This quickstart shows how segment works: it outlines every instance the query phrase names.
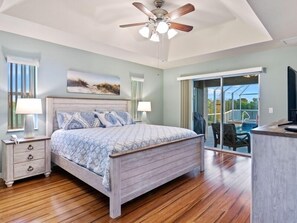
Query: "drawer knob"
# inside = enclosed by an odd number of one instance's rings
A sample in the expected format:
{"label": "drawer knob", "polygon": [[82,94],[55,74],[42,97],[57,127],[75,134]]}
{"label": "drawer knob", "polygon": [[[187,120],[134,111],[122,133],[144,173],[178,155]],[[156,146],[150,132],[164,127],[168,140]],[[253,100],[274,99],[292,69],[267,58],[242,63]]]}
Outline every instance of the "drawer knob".
{"label": "drawer knob", "polygon": [[31,145],[29,145],[27,149],[29,150],[33,150],[35,148]]}
{"label": "drawer knob", "polygon": [[31,166],[29,166],[27,170],[27,171],[31,171],[30,172],[34,170],[35,169]]}
{"label": "drawer knob", "polygon": [[29,160],[31,160],[35,157],[33,155],[29,154],[30,155],[26,158]]}

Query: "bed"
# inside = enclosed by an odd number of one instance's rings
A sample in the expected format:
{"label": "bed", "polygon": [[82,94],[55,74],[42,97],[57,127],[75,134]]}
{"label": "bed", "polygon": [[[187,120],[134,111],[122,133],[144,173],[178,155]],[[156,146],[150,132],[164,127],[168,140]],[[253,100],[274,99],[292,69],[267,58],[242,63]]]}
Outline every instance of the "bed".
{"label": "bed", "polygon": [[[204,169],[204,140],[203,135],[196,135],[189,138],[185,138],[166,142],[162,142],[155,145],[145,146],[135,150],[129,150],[111,154],[109,156],[109,179],[110,183],[109,188],[103,185],[103,177],[53,151],[52,152],[52,162],[83,181],[102,193],[109,197],[109,210],[111,219],[121,216],[121,205],[151,190],[193,170],[199,168],[202,172]],[[130,105],[130,100],[108,100],[90,99],[68,98],[46,97],[46,135],[51,136],[58,128],[56,111],[87,111],[94,110],[99,108],[103,110],[129,111]]]}

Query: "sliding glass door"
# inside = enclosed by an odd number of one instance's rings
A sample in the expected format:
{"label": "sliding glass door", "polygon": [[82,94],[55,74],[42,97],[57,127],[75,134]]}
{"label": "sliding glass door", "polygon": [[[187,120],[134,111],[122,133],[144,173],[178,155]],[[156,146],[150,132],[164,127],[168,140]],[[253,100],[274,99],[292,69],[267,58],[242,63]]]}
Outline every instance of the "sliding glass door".
{"label": "sliding glass door", "polygon": [[201,134],[201,118],[205,119],[205,135],[206,139],[205,144],[206,147],[214,148],[231,151],[245,153],[250,153],[250,130],[258,125],[258,109],[259,91],[258,78],[257,74],[252,76],[221,77],[221,78],[201,80],[194,81],[193,98],[193,121],[194,131]]}
{"label": "sliding glass door", "polygon": [[[198,133],[204,133],[206,141],[205,140],[205,145],[209,147],[216,147],[219,145],[218,141],[219,139],[212,130],[213,127],[221,122],[222,99],[221,88],[221,79],[217,78],[215,79],[194,81],[193,107],[194,125],[194,131]],[[202,123],[203,119],[205,121],[205,125],[202,132]]]}

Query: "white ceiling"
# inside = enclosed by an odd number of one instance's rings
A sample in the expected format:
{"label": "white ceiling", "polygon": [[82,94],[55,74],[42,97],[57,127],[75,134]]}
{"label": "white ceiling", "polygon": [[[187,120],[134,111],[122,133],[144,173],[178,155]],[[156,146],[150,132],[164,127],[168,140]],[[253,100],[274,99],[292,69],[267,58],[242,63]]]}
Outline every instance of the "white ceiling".
{"label": "white ceiling", "polygon": [[[161,43],[154,43],[140,36],[138,32],[140,27],[119,28],[119,25],[123,24],[147,21],[147,16],[132,5],[133,0],[120,1],[116,0],[32,0],[0,0],[0,30],[14,33],[63,45],[146,65],[165,69],[190,64],[237,54],[285,45],[279,40],[288,39],[297,36],[297,0],[291,0],[282,1],[278,0],[206,0],[166,0],[163,8],[169,12],[187,3],[193,4],[197,10],[173,21],[194,26],[193,30],[188,33],[181,32],[170,41],[166,40]],[[136,0],[142,3],[150,10],[154,9],[153,0]]]}

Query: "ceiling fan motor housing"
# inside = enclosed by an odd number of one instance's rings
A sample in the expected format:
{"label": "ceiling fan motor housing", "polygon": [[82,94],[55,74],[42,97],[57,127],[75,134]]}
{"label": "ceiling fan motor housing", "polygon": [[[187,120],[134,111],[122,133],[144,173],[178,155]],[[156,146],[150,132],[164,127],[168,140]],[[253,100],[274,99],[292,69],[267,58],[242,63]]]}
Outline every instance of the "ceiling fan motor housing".
{"label": "ceiling fan motor housing", "polygon": [[160,8],[163,6],[164,2],[164,0],[154,0],[154,3],[155,7]]}
{"label": "ceiling fan motor housing", "polygon": [[156,16],[157,20],[161,20],[165,18],[165,14],[166,16],[168,13],[167,11],[161,8],[158,8],[151,11],[155,16]]}

